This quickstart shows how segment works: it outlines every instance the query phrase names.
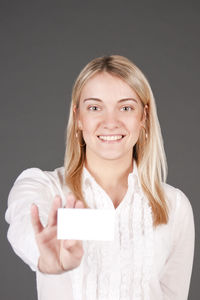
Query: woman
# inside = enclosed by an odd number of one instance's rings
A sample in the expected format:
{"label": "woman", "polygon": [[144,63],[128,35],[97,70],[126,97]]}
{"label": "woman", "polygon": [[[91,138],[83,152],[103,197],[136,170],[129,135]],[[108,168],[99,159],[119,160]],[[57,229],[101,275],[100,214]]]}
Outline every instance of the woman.
{"label": "woman", "polygon": [[[161,133],[156,111],[155,101],[149,84],[142,72],[130,61],[122,56],[113,55],[92,60],[80,73],[74,85],[66,141],[66,152],[64,166],[51,172],[45,171],[35,168],[25,170],[17,179],[9,195],[6,219],[9,224],[8,238],[14,250],[37,274],[37,286],[39,299],[61,299],[88,300],[119,299],[182,300],[187,299],[192,269],[194,249],[194,224],[192,208],[188,199],[182,191],[166,183],[167,166]],[[113,242],[81,241],[60,241],[56,239],[57,219],[57,209],[63,206],[73,208],[81,208],[86,207],[98,209],[106,208],[116,210],[115,238]]]}

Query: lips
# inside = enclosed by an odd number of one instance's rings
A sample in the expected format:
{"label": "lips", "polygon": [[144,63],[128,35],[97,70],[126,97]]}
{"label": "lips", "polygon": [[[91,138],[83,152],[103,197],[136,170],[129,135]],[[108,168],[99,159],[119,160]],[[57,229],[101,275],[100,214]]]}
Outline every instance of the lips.
{"label": "lips", "polygon": [[123,139],[124,135],[99,135],[98,138],[103,141],[118,141],[122,139]]}

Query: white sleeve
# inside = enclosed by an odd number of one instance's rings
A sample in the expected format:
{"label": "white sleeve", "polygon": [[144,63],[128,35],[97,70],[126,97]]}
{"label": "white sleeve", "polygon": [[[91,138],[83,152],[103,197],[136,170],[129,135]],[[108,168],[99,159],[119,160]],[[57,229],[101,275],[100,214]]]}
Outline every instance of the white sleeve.
{"label": "white sleeve", "polygon": [[194,253],[195,233],[194,220],[192,207],[188,199],[184,193],[178,189],[177,190],[176,206],[174,214],[174,223],[173,228],[171,233],[173,242],[171,251],[161,275],[160,281],[161,287],[163,291],[164,296],[163,300],[187,300],[189,291],[190,282],[192,271]]}
{"label": "white sleeve", "polygon": [[37,270],[38,261],[39,255],[39,251],[36,243],[32,226],[31,221],[30,208],[31,210],[31,204],[34,203],[39,207],[39,212],[41,221],[44,226],[47,222],[49,209],[50,209],[53,198],[57,192],[55,188],[52,187],[51,182],[45,172],[44,172],[37,168],[31,168],[22,172],[17,178],[9,194],[8,201],[8,207],[5,216],[6,221],[9,223],[9,227],[7,236],[10,243],[12,247],[15,252],[24,262],[28,264],[33,271]]}

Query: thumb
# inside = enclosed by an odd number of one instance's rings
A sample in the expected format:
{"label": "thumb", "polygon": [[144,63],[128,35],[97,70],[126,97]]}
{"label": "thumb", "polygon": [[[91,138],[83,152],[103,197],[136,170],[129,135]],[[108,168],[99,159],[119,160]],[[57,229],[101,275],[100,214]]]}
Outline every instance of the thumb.
{"label": "thumb", "polygon": [[36,205],[33,203],[31,207],[31,220],[32,224],[35,234],[37,234],[41,232],[44,228],[40,220],[39,215],[39,211],[37,205]]}

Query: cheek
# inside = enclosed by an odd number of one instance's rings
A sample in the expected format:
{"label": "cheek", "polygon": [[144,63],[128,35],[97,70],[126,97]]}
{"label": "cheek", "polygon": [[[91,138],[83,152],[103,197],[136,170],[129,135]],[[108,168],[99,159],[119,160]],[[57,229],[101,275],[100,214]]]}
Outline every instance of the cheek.
{"label": "cheek", "polygon": [[131,119],[127,119],[126,121],[126,125],[129,130],[134,133],[138,133],[140,131],[141,127],[141,123],[139,118],[133,118]]}
{"label": "cheek", "polygon": [[93,118],[89,117],[84,116],[86,117],[80,119],[81,127],[79,127],[83,132],[84,134],[84,132],[87,133],[91,132],[95,129],[97,125],[97,121]]}

